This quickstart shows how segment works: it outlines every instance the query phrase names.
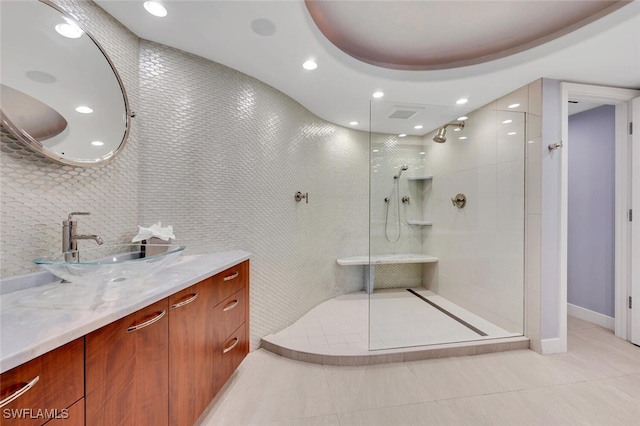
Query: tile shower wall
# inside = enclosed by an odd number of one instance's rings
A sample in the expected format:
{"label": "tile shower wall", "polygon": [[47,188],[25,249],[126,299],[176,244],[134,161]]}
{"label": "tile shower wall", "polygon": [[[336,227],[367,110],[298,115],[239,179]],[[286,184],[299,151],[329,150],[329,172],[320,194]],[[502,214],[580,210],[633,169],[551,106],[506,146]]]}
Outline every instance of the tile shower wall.
{"label": "tile shower wall", "polygon": [[[433,219],[433,226],[424,230],[424,253],[438,257],[437,274],[425,278],[425,286],[449,300],[511,332],[523,332],[524,279],[525,157],[525,112],[501,111],[499,100],[470,114],[463,131],[450,134],[445,144],[431,142],[434,132],[425,136],[425,170],[433,176],[429,197],[424,198],[425,216]],[[453,206],[451,200],[457,193],[466,194],[467,203],[463,210]],[[459,141],[459,135],[468,138]]]}
{"label": "tile shower wall", "polygon": [[[422,192],[420,188],[421,184],[407,180],[408,177],[424,174],[422,148],[422,138],[413,136],[400,138],[396,135],[382,134],[377,133],[371,135],[371,155],[370,254],[389,254],[422,253],[422,228],[409,225],[407,221],[421,219]],[[374,287],[378,289],[386,288],[415,287],[422,285],[422,264],[404,264],[400,265],[377,265]],[[398,229],[398,217],[397,202],[405,196],[410,197],[410,204],[400,203],[400,224]],[[395,177],[403,164],[410,168],[403,172],[397,188]],[[385,197],[390,199],[389,204],[385,203]]]}
{"label": "tile shower wall", "polygon": [[[0,241],[0,277],[4,278],[23,274],[37,270],[30,260],[51,251],[58,252],[61,247],[61,222],[71,211],[90,211],[93,215],[80,218],[79,231],[85,233],[98,233],[108,242],[127,241],[136,233],[138,221],[138,138],[139,122],[134,121],[126,148],[116,161],[106,165],[87,168],[68,166],[55,163],[22,147],[17,141],[3,132],[0,145]],[[54,1],[70,12],[93,34],[110,56],[123,79],[132,110],[138,111],[138,38],[93,3],[85,1]],[[93,245],[93,241],[86,241],[79,244]],[[3,38],[2,43],[15,41]]]}
{"label": "tile shower wall", "polygon": [[[252,252],[251,311],[251,341],[255,349],[260,337],[280,330],[323,301],[336,295],[362,289],[364,268],[338,266],[336,258],[368,253],[368,184],[369,134],[325,122],[285,95],[253,78],[211,61],[154,43],[142,41],[140,53],[140,85],[141,107],[138,115],[142,128],[140,152],[140,221],[146,225],[159,221],[173,226],[178,241],[188,246],[187,253],[241,249]],[[293,201],[296,190],[309,194],[309,203]]]}

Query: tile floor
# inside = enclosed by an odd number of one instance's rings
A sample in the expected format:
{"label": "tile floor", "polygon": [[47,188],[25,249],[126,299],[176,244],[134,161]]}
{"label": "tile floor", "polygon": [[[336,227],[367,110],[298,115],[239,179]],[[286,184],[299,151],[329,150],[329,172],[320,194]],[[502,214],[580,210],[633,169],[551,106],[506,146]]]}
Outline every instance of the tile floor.
{"label": "tile floor", "polygon": [[275,426],[328,426],[483,425],[640,425],[640,348],[615,337],[609,330],[571,317],[569,323],[569,353],[543,356],[527,349],[472,356],[370,366],[352,367],[323,366],[286,359],[263,350],[250,353],[212,405],[200,424],[208,426],[270,425]]}
{"label": "tile floor", "polygon": [[339,296],[324,302],[313,309],[293,324],[277,333],[262,338],[278,346],[303,352],[327,355],[370,355],[369,350],[387,349],[518,336],[523,334],[507,331],[473,314],[426,289],[416,288],[414,290],[443,308],[486,333],[483,337],[429,305],[404,289],[380,290],[370,296],[362,291]]}

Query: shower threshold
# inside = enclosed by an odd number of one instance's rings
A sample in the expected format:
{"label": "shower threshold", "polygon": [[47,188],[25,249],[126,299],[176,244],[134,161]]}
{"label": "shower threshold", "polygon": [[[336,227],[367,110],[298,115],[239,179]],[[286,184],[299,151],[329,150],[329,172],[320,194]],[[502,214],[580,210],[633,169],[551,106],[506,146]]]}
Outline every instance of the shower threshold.
{"label": "shower threshold", "polygon": [[292,325],[277,333],[262,338],[261,347],[279,355],[296,360],[329,365],[365,365],[467,355],[528,348],[530,340],[519,334],[509,332],[479,317],[424,288],[378,290],[370,295],[363,292],[351,293],[333,298],[315,307]]}

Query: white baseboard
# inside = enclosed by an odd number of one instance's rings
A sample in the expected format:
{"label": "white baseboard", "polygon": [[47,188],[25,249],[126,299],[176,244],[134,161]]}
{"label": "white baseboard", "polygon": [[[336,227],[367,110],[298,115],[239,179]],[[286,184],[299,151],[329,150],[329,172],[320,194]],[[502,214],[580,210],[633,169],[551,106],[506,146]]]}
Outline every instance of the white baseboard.
{"label": "white baseboard", "polygon": [[547,339],[541,339],[541,348],[542,354],[548,354],[563,353],[567,352],[566,343],[563,345],[560,338],[551,338]]}
{"label": "white baseboard", "polygon": [[567,311],[568,315],[573,316],[579,319],[595,324],[613,331],[615,331],[615,318],[604,315],[594,311],[589,310],[573,304],[567,303]]}

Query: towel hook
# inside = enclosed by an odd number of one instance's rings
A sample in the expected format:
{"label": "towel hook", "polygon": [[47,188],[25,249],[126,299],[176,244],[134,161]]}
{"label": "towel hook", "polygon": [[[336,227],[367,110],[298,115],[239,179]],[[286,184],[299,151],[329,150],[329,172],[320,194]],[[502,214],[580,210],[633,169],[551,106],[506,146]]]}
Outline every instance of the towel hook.
{"label": "towel hook", "polygon": [[551,144],[548,145],[548,149],[550,152],[552,151],[563,147],[563,143],[561,140],[559,143]]}

